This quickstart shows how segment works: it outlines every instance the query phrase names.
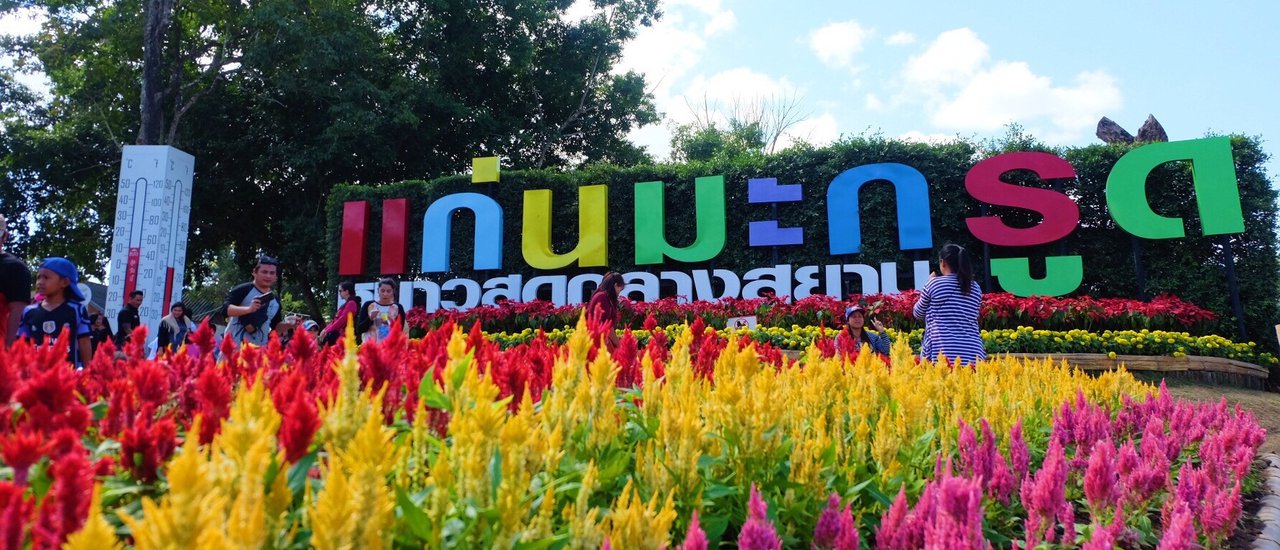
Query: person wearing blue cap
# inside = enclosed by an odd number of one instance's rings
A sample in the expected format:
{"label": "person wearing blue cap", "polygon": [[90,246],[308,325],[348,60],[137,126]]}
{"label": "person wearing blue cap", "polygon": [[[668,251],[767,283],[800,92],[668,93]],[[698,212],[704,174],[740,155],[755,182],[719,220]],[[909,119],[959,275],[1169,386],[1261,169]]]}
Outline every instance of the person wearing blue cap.
{"label": "person wearing blue cap", "polygon": [[70,341],[68,360],[78,368],[83,368],[91,359],[90,324],[84,298],[78,287],[78,270],[74,263],[62,257],[50,257],[40,265],[36,275],[36,291],[44,297],[39,302],[29,305],[24,311],[19,329],[19,336],[29,339],[37,345],[50,344],[65,328],[69,329]]}
{"label": "person wearing blue cap", "polygon": [[837,342],[843,342],[849,347],[848,352],[854,354],[859,352],[865,343],[873,352],[888,356],[892,341],[885,328],[877,319],[871,319],[875,332],[867,330],[865,326],[867,318],[864,308],[857,305],[846,308],[844,315],[846,324],[844,337],[838,339]]}

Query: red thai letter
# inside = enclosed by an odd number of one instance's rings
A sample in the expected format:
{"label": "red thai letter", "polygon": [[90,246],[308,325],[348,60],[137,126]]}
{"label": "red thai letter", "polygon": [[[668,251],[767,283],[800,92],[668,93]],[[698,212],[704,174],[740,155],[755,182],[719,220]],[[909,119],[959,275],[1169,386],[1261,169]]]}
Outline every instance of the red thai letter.
{"label": "red thai letter", "polygon": [[382,227],[380,275],[401,275],[407,272],[406,254],[408,209],[408,199],[384,199],[382,210]]}
{"label": "red thai letter", "polygon": [[369,215],[369,203],[365,201],[349,201],[344,203],[339,265],[339,275],[360,275],[364,273],[365,261],[367,226]]}
{"label": "red thai letter", "polygon": [[1080,218],[1078,205],[1067,195],[1053,190],[1021,186],[1002,181],[1000,177],[1011,170],[1029,170],[1044,180],[1076,178],[1075,170],[1066,160],[1048,153],[1034,152],[1017,152],[1002,154],[979,162],[966,174],[965,185],[970,195],[978,200],[992,205],[1019,208],[1039,213],[1043,218],[1042,222],[1031,228],[1011,227],[996,215],[972,217],[965,219],[971,233],[977,238],[992,245],[1016,247],[1037,245],[1052,242],[1067,236],[1077,227]]}

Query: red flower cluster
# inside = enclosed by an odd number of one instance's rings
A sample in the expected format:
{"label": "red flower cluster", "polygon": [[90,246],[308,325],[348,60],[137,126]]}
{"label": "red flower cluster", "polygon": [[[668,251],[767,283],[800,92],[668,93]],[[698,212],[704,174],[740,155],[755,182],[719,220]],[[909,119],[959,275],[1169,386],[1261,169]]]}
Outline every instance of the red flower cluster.
{"label": "red flower cluster", "polygon": [[[918,291],[908,290],[897,294],[851,295],[848,302],[817,294],[794,302],[782,297],[744,299],[730,298],[714,301],[683,302],[673,297],[649,302],[622,301],[620,328],[640,329],[651,318],[659,326],[694,322],[698,318],[711,327],[723,328],[729,318],[754,315],[762,326],[818,325],[833,326],[841,324],[846,306],[860,304],[887,325],[900,329],[921,328],[922,322],[913,317],[911,311],[918,297]],[[980,323],[984,330],[1028,326],[1049,330],[1085,329],[1090,330],[1191,330],[1204,333],[1217,318],[1214,313],[1171,296],[1160,296],[1148,302],[1130,299],[1081,297],[1067,298],[1043,297],[1019,297],[1006,293],[984,294]],[[544,300],[524,303],[508,302],[495,306],[483,306],[464,311],[444,310],[428,313],[417,307],[408,313],[408,323],[415,335],[450,323],[456,326],[471,326],[478,323],[489,332],[519,332],[527,328],[544,329],[574,326],[583,306],[556,306]]]}

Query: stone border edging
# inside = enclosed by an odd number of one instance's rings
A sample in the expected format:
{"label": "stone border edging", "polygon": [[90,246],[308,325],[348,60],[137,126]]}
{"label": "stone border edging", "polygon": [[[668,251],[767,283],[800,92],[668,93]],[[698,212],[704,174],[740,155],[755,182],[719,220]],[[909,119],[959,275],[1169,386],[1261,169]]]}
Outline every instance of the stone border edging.
{"label": "stone border edging", "polygon": [[1262,522],[1262,529],[1252,543],[1251,548],[1255,550],[1280,550],[1280,455],[1273,453],[1268,453],[1261,456],[1262,461],[1266,464],[1262,477],[1263,497],[1257,516]]}

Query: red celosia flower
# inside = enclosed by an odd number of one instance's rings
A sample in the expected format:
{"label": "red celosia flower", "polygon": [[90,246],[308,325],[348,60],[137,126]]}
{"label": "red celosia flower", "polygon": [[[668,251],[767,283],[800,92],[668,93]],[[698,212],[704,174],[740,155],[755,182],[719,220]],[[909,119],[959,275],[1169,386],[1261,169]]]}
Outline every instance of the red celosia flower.
{"label": "red celosia flower", "polygon": [[130,470],[135,479],[144,483],[151,483],[157,479],[158,467],[168,459],[176,445],[176,427],[172,418],[167,417],[153,423],[148,416],[143,416],[130,428],[125,430],[121,438],[121,457],[123,465]]}
{"label": "red celosia flower", "polygon": [[43,439],[39,434],[27,431],[8,434],[0,440],[0,456],[3,456],[4,462],[14,470],[14,482],[20,486],[25,485],[29,473],[28,469],[43,457]]}
{"label": "red celosia flower", "polygon": [[92,418],[88,409],[79,399],[76,394],[76,375],[68,363],[63,362],[42,372],[36,373],[26,380],[14,395],[14,400],[21,403],[25,412],[23,418],[30,427],[41,433],[50,434],[61,428],[70,428],[78,432],[83,432]]}
{"label": "red celosia flower", "polygon": [[7,481],[0,481],[0,549],[9,550],[18,550],[23,548],[23,539],[33,506],[33,499],[25,494],[25,488]]}
{"label": "red celosia flower", "polygon": [[317,408],[312,398],[305,388],[305,381],[299,371],[294,370],[282,380],[272,393],[273,402],[282,416],[282,421],[278,436],[280,444],[286,451],[286,460],[295,463],[305,455],[314,436],[320,425]]}
{"label": "red celosia flower", "polygon": [[232,391],[231,384],[223,370],[219,365],[204,370],[199,377],[195,386],[195,397],[199,413],[201,417],[199,439],[201,444],[209,444],[219,431],[222,420],[228,416],[232,399]]}
{"label": "red celosia flower", "polygon": [[50,491],[45,497],[40,506],[33,535],[35,548],[57,548],[63,543],[68,535],[80,529],[87,517],[93,489],[93,470],[85,452],[70,452],[54,462],[50,470],[53,481]]}

